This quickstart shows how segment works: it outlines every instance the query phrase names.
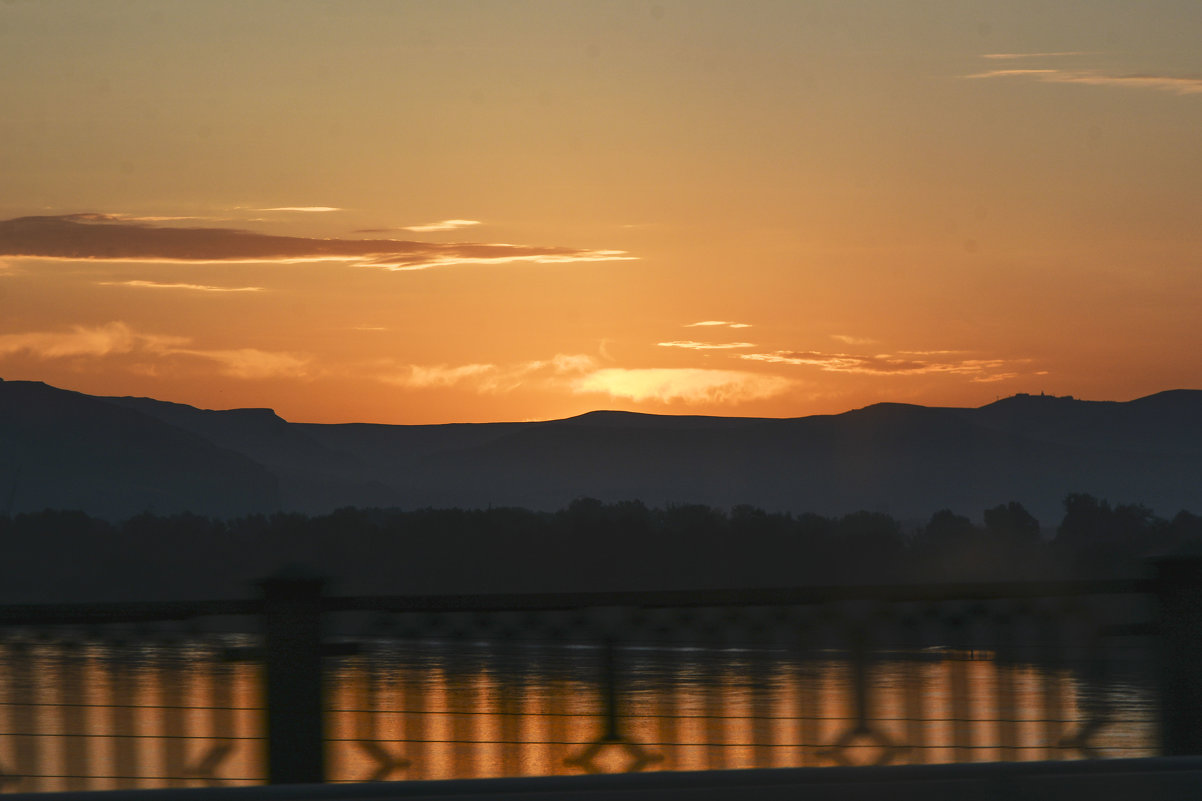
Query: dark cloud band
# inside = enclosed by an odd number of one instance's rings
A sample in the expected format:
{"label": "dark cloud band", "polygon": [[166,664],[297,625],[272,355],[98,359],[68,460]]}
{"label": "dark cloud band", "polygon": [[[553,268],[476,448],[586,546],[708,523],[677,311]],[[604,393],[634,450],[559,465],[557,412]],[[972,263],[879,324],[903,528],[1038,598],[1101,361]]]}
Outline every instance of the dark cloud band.
{"label": "dark cloud band", "polygon": [[558,247],[472,243],[434,243],[387,239],[325,239],[271,235],[236,229],[204,227],[168,227],[128,221],[109,215],[92,213],[54,216],[33,216],[0,221],[0,256],[75,260],[220,262],[338,260],[367,264],[394,270],[414,270],[468,263],[608,261],[633,258],[620,251],[600,251]]}

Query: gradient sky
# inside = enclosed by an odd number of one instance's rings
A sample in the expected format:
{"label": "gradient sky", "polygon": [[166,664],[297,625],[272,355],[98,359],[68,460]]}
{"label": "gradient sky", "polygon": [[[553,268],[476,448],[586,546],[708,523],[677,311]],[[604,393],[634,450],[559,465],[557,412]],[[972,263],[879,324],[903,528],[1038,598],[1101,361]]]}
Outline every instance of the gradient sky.
{"label": "gradient sky", "polygon": [[417,423],[549,419],[606,407],[672,414],[784,416],[837,412],[883,400],[973,406],[1020,391],[1122,400],[1202,381],[1202,2],[894,2],[890,0],[657,2],[267,2],[3,2],[0,7],[0,375],[98,394],[143,395],[210,408],[271,407],[291,421]]}

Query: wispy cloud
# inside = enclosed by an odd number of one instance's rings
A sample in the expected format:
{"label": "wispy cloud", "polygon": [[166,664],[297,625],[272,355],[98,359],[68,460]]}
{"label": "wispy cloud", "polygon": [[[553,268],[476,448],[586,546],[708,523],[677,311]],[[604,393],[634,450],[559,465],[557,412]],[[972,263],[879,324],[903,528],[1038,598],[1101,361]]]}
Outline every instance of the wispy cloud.
{"label": "wispy cloud", "polygon": [[1147,74],[1115,75],[1093,70],[1067,70],[1043,68],[1039,69],[1006,69],[992,70],[963,76],[969,79],[987,79],[1010,78],[1024,79],[1047,83],[1088,85],[1140,89],[1150,89],[1184,95],[1202,94],[1202,78],[1196,77]]}
{"label": "wispy cloud", "polygon": [[905,375],[950,374],[971,376],[975,380],[1001,380],[1016,364],[1026,360],[988,359],[971,358],[949,359],[945,356],[954,355],[954,351],[929,352],[931,356],[943,355],[942,359],[924,358],[923,352],[904,352],[900,355],[890,354],[861,355],[812,351],[776,351],[768,353],[739,354],[739,358],[767,363],[800,366],[814,366],[825,372],[877,375]]}
{"label": "wispy cloud", "polygon": [[397,372],[378,375],[379,379],[385,383],[412,388],[448,387],[485,375],[495,374],[498,369],[497,365],[474,363],[465,365],[449,366],[444,364],[434,365],[408,365]]}
{"label": "wispy cloud", "polygon": [[1055,78],[1054,82],[1116,87],[1154,89],[1182,95],[1202,94],[1202,78],[1159,75],[1128,75],[1124,76],[1110,75],[1094,72],[1080,72],[1076,73],[1065,73]]}
{"label": "wispy cloud", "polygon": [[263,291],[263,287],[252,286],[238,287],[228,287],[183,283],[170,283],[141,280],[127,280],[125,281],[107,281],[97,282],[98,285],[111,286],[121,286],[135,288],[164,289],[219,293],[227,293],[256,292]]}
{"label": "wispy cloud", "polygon": [[139,215],[115,212],[108,213],[91,212],[65,215],[69,218],[89,222],[109,222],[150,223],[188,221],[198,220],[207,221],[218,220],[223,218],[200,216],[175,216],[157,215],[153,216]]}
{"label": "wispy cloud", "polygon": [[1013,372],[1003,372],[1001,373],[988,374],[973,376],[970,380],[977,383],[991,383],[1018,378],[1021,373]]}
{"label": "wispy cloud", "polygon": [[474,264],[479,265],[494,265],[523,262],[541,264],[564,264],[580,262],[624,261],[638,259],[624,251],[616,250],[579,250],[567,248],[542,248],[505,244],[441,245],[442,252],[385,256],[363,263],[393,271],[417,271],[443,267]]}
{"label": "wispy cloud", "polygon": [[667,347],[698,350],[716,350],[739,349],[757,347],[752,343],[741,342],[725,343],[707,343],[689,340],[684,341],[678,341],[660,342],[656,344],[660,347]]}
{"label": "wispy cloud", "polygon": [[172,353],[181,355],[192,356],[212,361],[217,364],[221,373],[230,377],[244,379],[261,379],[275,377],[304,377],[307,373],[310,361],[308,357],[290,353],[266,351],[251,348],[215,350],[175,349]]}
{"label": "wispy cloud", "polygon": [[377,234],[401,231],[418,232],[433,232],[448,231],[473,226],[480,225],[482,221],[461,219],[451,219],[437,222],[408,226],[357,229],[352,233],[363,234]]}
{"label": "wispy cloud", "polygon": [[831,338],[848,345],[865,345],[872,344],[876,341],[870,338],[840,334],[830,334]]}
{"label": "wispy cloud", "polygon": [[683,327],[703,327],[722,326],[737,329],[753,327],[749,324],[737,322],[725,321],[706,320],[687,324]]}
{"label": "wispy cloud", "polygon": [[994,60],[1012,60],[1032,58],[1045,58],[1068,57],[1090,55],[1089,51],[1059,51],[1055,52],[1024,52],[998,53],[982,54],[982,58]]}
{"label": "wispy cloud", "polygon": [[154,353],[165,353],[189,342],[188,338],[159,335],[150,335],[136,332],[123,322],[117,321],[93,327],[75,325],[64,331],[12,333],[0,335],[0,357],[23,352],[44,359],[52,359],[85,356],[101,357],[129,353],[139,350]]}
{"label": "wispy cloud", "polygon": [[454,230],[465,227],[473,226],[481,224],[480,221],[473,220],[453,219],[430,223],[404,227],[401,229],[413,232],[434,232]]}
{"label": "wispy cloud", "polygon": [[286,212],[309,213],[325,213],[341,211],[344,210],[340,207],[318,206],[287,206],[279,207],[250,209],[253,211],[268,212]]}
{"label": "wispy cloud", "polygon": [[501,394],[523,389],[568,391],[577,394],[597,394],[620,400],[695,403],[736,403],[770,397],[782,393],[795,384],[788,378],[736,370],[676,368],[629,368],[599,367],[594,357],[582,354],[557,354],[553,358],[508,364],[487,363],[387,366],[379,366],[374,374],[381,382],[410,389],[457,387],[483,394]]}
{"label": "wispy cloud", "polygon": [[398,367],[385,365],[375,370],[375,377],[384,383],[409,388],[420,389],[455,386],[464,386],[483,394],[501,394],[534,384],[545,385],[549,382],[561,382],[564,376],[577,375],[595,369],[593,357],[581,354],[558,354],[551,358],[503,365],[487,363],[421,365],[411,364]]}
{"label": "wispy cloud", "polygon": [[603,368],[579,377],[572,383],[572,390],[579,394],[603,394],[613,398],[635,401],[682,402],[687,404],[708,403],[732,404],[766,398],[781,394],[791,387],[793,382],[786,378],[742,371],[680,368]]}
{"label": "wispy cloud", "polygon": [[548,264],[626,260],[637,258],[622,251],[489,243],[435,243],[388,239],[325,239],[269,235],[244,230],[206,227],[185,228],[160,226],[112,219],[107,215],[72,215],[15,218],[0,222],[0,256],[70,260],[182,262],[265,262],[282,264],[316,261],[338,261],[396,271],[409,271],[468,264],[502,264],[518,262]]}
{"label": "wispy cloud", "polygon": [[73,326],[65,331],[12,333],[0,335],[0,357],[23,354],[46,360],[83,357],[102,358],[125,356],[160,359],[172,357],[191,357],[215,363],[220,373],[235,378],[252,379],[276,376],[299,377],[306,375],[310,360],[306,356],[284,352],[274,352],[251,348],[229,349],[201,349],[190,347],[191,339],[186,337],[138,332],[120,320],[96,326]]}
{"label": "wispy cloud", "polygon": [[1016,68],[1014,69],[1000,69],[967,75],[965,78],[972,79],[1005,77],[1038,76],[1053,74],[1057,74],[1059,70],[1048,68]]}

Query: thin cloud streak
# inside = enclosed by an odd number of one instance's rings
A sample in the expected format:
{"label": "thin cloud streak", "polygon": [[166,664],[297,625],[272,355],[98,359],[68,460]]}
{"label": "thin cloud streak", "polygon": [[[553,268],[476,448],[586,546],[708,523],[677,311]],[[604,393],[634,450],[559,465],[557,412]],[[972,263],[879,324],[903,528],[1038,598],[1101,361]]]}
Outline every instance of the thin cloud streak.
{"label": "thin cloud streak", "polygon": [[413,232],[433,232],[454,230],[465,227],[479,225],[480,221],[473,220],[451,219],[433,223],[404,227],[400,230],[405,230]]}
{"label": "thin cloud streak", "polygon": [[471,364],[455,366],[440,365],[409,365],[399,373],[377,376],[384,383],[411,388],[421,389],[435,387],[445,387],[452,386],[483,375],[493,373],[499,368],[492,364]]}
{"label": "thin cloud streak", "polygon": [[98,218],[88,214],[15,218],[0,222],[0,257],[39,258],[131,262],[244,263],[264,262],[285,264],[322,261],[338,261],[396,271],[409,271],[468,264],[501,264],[519,262],[546,264],[627,260],[637,259],[624,251],[482,243],[436,243],[387,239],[322,239],[262,234],[241,229],[164,227]]}
{"label": "thin cloud streak", "polygon": [[98,326],[90,327],[76,325],[63,332],[36,332],[14,333],[0,335],[0,356],[12,355],[23,352],[42,359],[54,359],[84,356],[101,357],[130,353],[136,350],[162,354],[189,342],[185,337],[140,334],[123,322],[115,321]]}
{"label": "thin cloud streak", "polygon": [[227,287],[181,283],[167,283],[142,280],[129,280],[125,281],[104,281],[96,283],[105,286],[121,286],[135,288],[169,289],[216,293],[224,293],[257,292],[264,291],[263,287],[252,286],[242,287]]}
{"label": "thin cloud streak", "polygon": [[1060,51],[1058,52],[1005,53],[998,53],[982,54],[982,58],[994,60],[1010,60],[1030,58],[1061,57],[1069,57],[1087,55],[1092,54],[1087,51]]}
{"label": "thin cloud streak", "polygon": [[108,323],[91,327],[76,325],[65,331],[15,333],[0,335],[0,358],[23,353],[44,360],[87,357],[104,358],[125,356],[160,359],[176,357],[191,357],[215,363],[220,373],[233,378],[256,379],[281,376],[298,378],[307,376],[310,360],[306,356],[285,352],[274,352],[251,348],[227,349],[200,349],[189,347],[192,339],[185,337],[137,332],[122,320]]}
{"label": "thin cloud streak", "polygon": [[64,218],[87,222],[111,222],[144,223],[172,222],[196,220],[211,221],[225,218],[198,216],[172,216],[160,215],[150,216],[121,213],[105,213],[92,212],[64,215]]}
{"label": "thin cloud streak", "polygon": [[370,266],[377,266],[393,272],[417,271],[443,267],[473,264],[487,264],[492,265],[522,262],[541,264],[561,264],[583,262],[625,261],[638,259],[624,251],[614,250],[589,250],[545,249],[549,252],[538,253],[537,249],[505,244],[466,246],[482,249],[511,250],[515,255],[439,256],[422,259],[387,257],[364,263]]}
{"label": "thin cloud streak", "polygon": [[683,327],[700,327],[723,326],[736,329],[753,327],[750,324],[726,321],[707,320],[684,325]]}
{"label": "thin cloud streak", "polygon": [[[1001,380],[1005,375],[998,370],[1011,370],[1015,364],[1028,361],[1024,359],[983,359],[937,360],[918,358],[919,353],[907,353],[903,356],[884,353],[869,356],[841,353],[828,353],[813,351],[777,351],[768,353],[739,354],[739,358],[767,363],[797,366],[814,366],[825,372],[874,375],[908,375],[951,374],[983,377],[972,380]],[[955,352],[934,352],[938,355],[951,355]]]}
{"label": "thin cloud streak", "polygon": [[230,377],[242,379],[262,379],[276,377],[289,377],[296,378],[307,377],[309,358],[290,353],[272,352],[250,348],[224,350],[207,350],[175,349],[172,353],[182,355],[188,355],[216,362],[221,373]]}
{"label": "thin cloud streak", "polygon": [[1202,78],[1159,75],[1111,75],[1091,70],[1029,69],[1003,69],[984,72],[963,76],[968,79],[1024,78],[1046,83],[1073,84],[1157,90],[1182,95],[1202,94]]}
{"label": "thin cloud streak", "polygon": [[287,206],[283,207],[261,208],[251,209],[252,211],[267,212],[286,212],[309,213],[325,213],[341,211],[344,210],[340,207],[318,206]]}
{"label": "thin cloud streak", "polygon": [[954,349],[938,349],[934,350],[902,350],[897,352],[909,356],[927,356],[938,355],[942,356],[968,353],[969,351]]}
{"label": "thin cloud streak", "polygon": [[421,389],[468,385],[480,394],[501,394],[534,384],[550,387],[562,382],[562,377],[581,374],[594,369],[596,364],[592,357],[581,354],[556,354],[553,358],[506,365],[486,363],[474,363],[462,365],[405,365],[399,368],[384,366],[375,373],[376,378],[386,384],[415,389]]}
{"label": "thin cloud streak", "polygon": [[461,387],[483,394],[501,394],[523,389],[566,391],[580,395],[599,394],[614,399],[638,402],[653,401],[664,403],[738,403],[780,395],[795,385],[795,381],[783,377],[736,370],[681,368],[633,368],[599,367],[593,357],[583,354],[558,354],[552,358],[507,365],[477,363],[458,365],[407,365],[397,368],[376,370],[375,377],[385,383],[410,389]]}
{"label": "thin cloud streak", "polygon": [[972,74],[964,76],[967,79],[978,79],[1004,77],[1039,76],[1059,73],[1059,70],[1048,68],[1017,68],[1015,69],[1001,69]]}
{"label": "thin cloud streak", "polygon": [[660,347],[668,347],[697,350],[715,350],[740,349],[756,347],[754,343],[741,342],[727,343],[707,343],[688,340],[690,341],[678,341],[660,342],[656,344]]}
{"label": "thin cloud streak", "polygon": [[836,334],[830,334],[831,338],[848,345],[866,345],[873,344],[875,340],[865,337],[859,337],[850,335]]}
{"label": "thin cloud streak", "polygon": [[572,383],[572,391],[578,394],[603,394],[613,398],[637,402],[656,401],[663,403],[682,402],[687,404],[710,403],[733,404],[772,397],[783,393],[793,386],[793,382],[786,378],[742,371],[683,368],[603,368],[581,377]]}

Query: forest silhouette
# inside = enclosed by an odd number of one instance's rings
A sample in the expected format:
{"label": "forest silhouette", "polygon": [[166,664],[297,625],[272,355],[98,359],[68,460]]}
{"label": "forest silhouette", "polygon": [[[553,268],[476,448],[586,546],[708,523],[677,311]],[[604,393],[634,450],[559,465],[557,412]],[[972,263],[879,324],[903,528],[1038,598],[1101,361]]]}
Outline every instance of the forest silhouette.
{"label": "forest silhouette", "polygon": [[1017,501],[983,510],[982,525],[948,509],[935,512],[924,525],[907,526],[885,513],[864,511],[836,517],[768,512],[744,504],[727,510],[698,504],[652,508],[639,501],[607,503],[584,497],[553,513],[519,508],[410,510],[347,507],[323,516],[283,513],[222,519],[189,514],[143,514],[115,523],[80,512],[51,510],[0,517],[0,533],[8,549],[0,573],[3,602],[190,599],[249,596],[261,579],[283,568],[299,566],[329,578],[331,592],[401,594],[697,589],[1135,576],[1145,573],[1150,559],[1169,553],[1202,549],[1202,518],[1185,510],[1166,520],[1140,504],[1110,504],[1085,493],[1065,497],[1063,518],[1055,528],[1045,528]]}

